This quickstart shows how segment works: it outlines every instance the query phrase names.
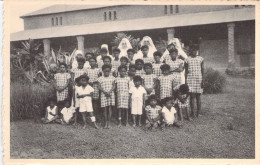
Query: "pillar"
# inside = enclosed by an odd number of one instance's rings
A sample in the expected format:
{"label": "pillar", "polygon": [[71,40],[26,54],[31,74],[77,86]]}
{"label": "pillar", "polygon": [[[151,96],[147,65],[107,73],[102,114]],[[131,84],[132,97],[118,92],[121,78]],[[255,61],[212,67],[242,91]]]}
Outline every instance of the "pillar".
{"label": "pillar", "polygon": [[227,24],[228,30],[228,68],[233,69],[231,68],[235,68],[235,40],[234,35],[235,23],[229,23]]}
{"label": "pillar", "polygon": [[82,50],[80,51],[84,52],[84,36],[77,36],[76,39],[77,37],[78,46],[78,50]]}
{"label": "pillar", "polygon": [[171,29],[167,29],[168,38],[168,42],[169,41],[174,38],[175,30],[174,28],[169,28]]}
{"label": "pillar", "polygon": [[51,55],[50,48],[50,39],[43,39],[44,49],[44,55],[46,56],[50,56]]}

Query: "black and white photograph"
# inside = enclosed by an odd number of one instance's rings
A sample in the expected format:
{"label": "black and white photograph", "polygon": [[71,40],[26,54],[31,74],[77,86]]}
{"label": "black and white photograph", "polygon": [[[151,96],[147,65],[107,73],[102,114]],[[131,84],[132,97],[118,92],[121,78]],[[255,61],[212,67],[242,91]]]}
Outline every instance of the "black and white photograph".
{"label": "black and white photograph", "polygon": [[44,159],[124,159],[122,163],[135,159],[240,159],[252,160],[257,158],[256,152],[255,77],[256,13],[257,3],[250,2],[242,4],[240,2],[208,4],[191,3],[183,4],[176,1],[160,1],[156,4],[148,1],[136,4],[117,1],[110,1],[99,3],[80,1],[65,3],[58,1],[37,1],[10,1],[6,7],[8,18],[8,36],[10,47],[6,50],[5,69],[9,69],[6,91],[10,93],[5,99],[11,100],[9,108],[5,108],[6,122],[10,127],[2,128],[9,131],[7,160],[18,160],[37,159],[37,163]]}

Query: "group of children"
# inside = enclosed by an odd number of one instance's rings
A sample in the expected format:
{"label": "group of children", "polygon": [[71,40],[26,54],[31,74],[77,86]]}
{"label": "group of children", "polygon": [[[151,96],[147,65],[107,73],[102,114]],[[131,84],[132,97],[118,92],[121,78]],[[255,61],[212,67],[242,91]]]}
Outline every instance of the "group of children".
{"label": "group of children", "polygon": [[[104,122],[103,127],[109,130],[112,114],[112,110],[117,113],[118,119],[118,125],[121,126],[124,120],[125,125],[129,125],[129,113],[132,117],[133,127],[141,126],[142,122],[141,118],[145,118],[146,127],[151,128],[170,126],[174,125],[179,127],[183,120],[183,111],[185,111],[188,121],[193,117],[198,117],[200,112],[201,106],[200,96],[202,92],[202,82],[204,66],[202,57],[198,56],[196,47],[191,47],[189,57],[185,59],[178,55],[178,51],[172,43],[167,48],[169,54],[163,57],[161,52],[157,51],[153,53],[153,58],[148,56],[149,47],[145,45],[140,48],[144,57],[135,59],[135,52],[132,48],[127,50],[127,55],[123,56],[119,59],[120,49],[116,48],[113,51],[113,56],[107,54],[108,49],[102,48],[100,51],[100,55],[96,57],[91,53],[87,53],[84,58],[83,53],[78,53],[76,60],[77,62],[72,69],[68,70],[67,65],[63,63],[59,63],[59,73],[54,74],[54,85],[57,95],[57,105],[52,98],[47,108],[45,118],[42,119],[44,123],[49,123],[55,121],[61,122],[63,124],[77,123],[79,112],[82,116],[85,129],[87,122],[87,115],[89,115],[94,127],[99,128],[96,122],[96,117],[99,122]],[[194,101],[195,97],[197,102],[197,113],[194,112]],[[69,89],[71,84],[73,90]],[[192,110],[190,115],[189,108]]]}

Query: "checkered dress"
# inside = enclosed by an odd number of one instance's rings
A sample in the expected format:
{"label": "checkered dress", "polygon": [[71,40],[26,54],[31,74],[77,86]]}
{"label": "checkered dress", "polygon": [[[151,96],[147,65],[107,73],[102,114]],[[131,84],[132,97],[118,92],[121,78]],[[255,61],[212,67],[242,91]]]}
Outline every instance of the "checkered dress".
{"label": "checkered dress", "polygon": [[74,68],[70,70],[72,71],[70,72],[74,73],[74,80],[88,71],[87,70],[86,68],[78,69],[80,68]]}
{"label": "checkered dress", "polygon": [[152,57],[146,57],[144,58],[143,56],[142,60],[144,61],[144,65],[146,63],[153,63],[154,62],[154,58]]}
{"label": "checkered dress", "polygon": [[[170,66],[171,70],[176,70],[174,69],[180,68],[178,67],[182,64],[184,67],[184,61],[180,59],[176,59],[175,61],[171,60],[166,61],[166,65],[167,64]],[[181,72],[172,72],[173,75],[177,75],[176,76],[179,80],[177,81],[181,82]]]}
{"label": "checkered dress", "polygon": [[103,60],[99,60],[97,63],[99,69],[102,69],[103,64],[104,66]]}
{"label": "checkered dress", "polygon": [[98,68],[93,69],[89,68],[91,69],[87,69],[87,74],[89,78],[89,82],[92,83],[93,83],[92,89],[93,88],[94,90],[93,95],[93,99],[99,99],[99,92],[97,80],[99,75],[99,73],[102,71]]}
{"label": "checkered dress", "polygon": [[116,61],[114,59],[111,63],[113,69],[117,72],[118,72],[118,68],[121,64],[120,60]]}
{"label": "checkered dress", "polygon": [[182,94],[181,97],[186,100],[185,101],[184,103],[180,103],[182,102],[178,99],[176,99],[176,103],[179,108],[181,109],[189,107],[189,95],[187,98],[187,94]]}
{"label": "checkered dress", "polygon": [[[100,85],[103,89],[103,90],[107,91],[107,92],[111,90],[113,86],[113,81],[114,83],[115,79],[113,76],[106,77],[102,76],[103,77],[99,77],[97,81],[101,84]],[[101,94],[101,107],[114,106],[115,104],[115,97],[114,90],[111,94],[111,97],[106,97],[104,93],[102,91]]]}
{"label": "checkered dress", "polygon": [[[142,74],[142,78],[144,82],[144,86],[147,88],[153,88],[155,84],[154,83],[155,81],[154,80],[158,77],[154,74],[146,75],[147,74],[143,75]],[[146,94],[145,96],[147,100],[149,96],[153,94],[155,94],[155,89],[153,89],[152,93],[148,94],[150,95]]]}
{"label": "checkered dress", "polygon": [[163,63],[159,63],[159,64],[154,63],[152,64],[153,68],[153,74],[154,74],[158,77],[162,75],[162,72],[160,68],[162,64],[163,66]]}
{"label": "checkered dress", "polygon": [[117,108],[124,108],[128,109],[129,107],[129,86],[130,78],[128,77],[120,78],[122,77],[118,77],[115,79],[116,89],[116,94],[117,104]]}
{"label": "checkered dress", "polygon": [[201,67],[201,63],[202,63],[204,59],[200,56],[197,56],[193,58],[192,57],[188,57],[187,60],[188,67],[187,84],[189,87],[190,92],[195,93],[202,93],[203,91],[202,87],[201,89],[202,78]]}
{"label": "checkered dress", "polygon": [[142,75],[145,75],[145,71],[143,69],[141,70],[136,70],[136,72],[135,76],[141,76],[142,78]]}
{"label": "checkered dress", "polygon": [[[68,79],[72,78],[71,77],[69,73],[58,73],[54,75],[54,79],[56,80],[56,85],[59,87],[64,87],[66,84]],[[68,98],[68,87],[63,90],[64,91],[58,92],[57,90],[57,101],[62,101]]]}
{"label": "checkered dress", "polygon": [[177,83],[177,78],[175,75],[171,75],[163,76],[165,75],[158,77],[160,88],[160,98],[161,100],[167,97],[172,97],[173,88],[175,88],[176,87],[178,82]]}
{"label": "checkered dress", "polygon": [[158,117],[160,113],[160,112],[162,109],[163,108],[158,105],[157,104],[154,108],[149,105],[148,104],[145,108],[146,114],[148,116],[152,118],[150,119],[154,119]]}

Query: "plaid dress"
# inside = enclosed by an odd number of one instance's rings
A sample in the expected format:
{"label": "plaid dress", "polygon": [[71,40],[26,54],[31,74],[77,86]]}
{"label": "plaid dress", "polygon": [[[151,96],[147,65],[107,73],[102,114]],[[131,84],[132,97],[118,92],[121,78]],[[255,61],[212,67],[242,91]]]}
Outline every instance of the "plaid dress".
{"label": "plaid dress", "polygon": [[153,68],[153,74],[154,74],[158,77],[162,75],[162,72],[160,68],[162,64],[163,66],[163,63],[159,63],[159,64],[154,63],[152,64]]}
{"label": "plaid dress", "polygon": [[167,97],[172,97],[172,93],[174,88],[177,86],[178,82],[177,77],[174,75],[166,75],[168,76],[163,75],[158,78],[159,82],[160,90],[160,98],[161,100]]}
{"label": "plaid dress", "polygon": [[142,69],[140,70],[136,70],[135,76],[140,76],[143,77],[141,76],[146,74],[144,70]]}
{"label": "plaid dress", "polygon": [[176,99],[176,102],[177,106],[181,109],[190,107],[189,106],[189,96],[186,95],[188,94],[183,94],[182,93],[181,98],[186,100],[185,101],[183,104],[179,99]]}
{"label": "plaid dress", "polygon": [[[107,92],[111,90],[113,85],[113,83],[115,80],[116,79],[112,76],[107,77],[101,76],[103,77],[99,77],[97,81],[99,82],[101,87]],[[115,104],[115,97],[114,90],[111,94],[111,97],[106,97],[104,93],[102,91],[101,94],[101,107],[114,106]]]}
{"label": "plaid dress", "polygon": [[118,68],[121,64],[120,60],[116,60],[118,61],[114,60],[111,62],[112,68],[114,68],[117,73],[118,69]]}
{"label": "plaid dress", "polygon": [[122,77],[118,77],[115,79],[116,89],[116,94],[117,104],[117,108],[123,108],[128,109],[129,107],[129,86],[130,78],[128,77],[120,78]]}
{"label": "plaid dress", "polygon": [[[157,118],[160,114],[162,109],[163,108],[158,105],[157,104],[154,108],[149,105],[148,105],[145,107],[146,115],[152,119],[153,119]],[[147,119],[146,122],[149,122]]]}
{"label": "plaid dress", "polygon": [[146,63],[153,63],[154,62],[154,58],[152,57],[143,57],[142,60],[144,61],[144,65]]}
{"label": "plaid dress", "polygon": [[200,56],[197,56],[193,58],[192,57],[188,57],[186,63],[187,61],[188,66],[187,83],[187,84],[189,87],[190,92],[195,93],[202,93],[203,91],[202,87],[201,89],[202,78],[201,67],[201,63],[202,63],[204,59]]}
{"label": "plaid dress", "polygon": [[86,68],[78,69],[80,68],[74,68],[70,70],[72,71],[70,72],[74,73],[74,80],[88,71],[87,70]]}
{"label": "plaid dress", "polygon": [[[56,73],[54,76],[55,81],[56,79],[56,85],[59,87],[64,87],[66,85],[67,81],[67,80],[71,78],[71,75],[68,73]],[[62,101],[68,98],[68,87],[63,90],[64,91],[58,92],[57,90],[57,101]]]}
{"label": "plaid dress", "polygon": [[[171,60],[167,60],[166,63],[167,64],[170,66],[171,70],[171,71],[176,69],[179,68],[180,65],[182,64],[184,67],[184,61],[180,59],[176,59],[175,61]],[[172,72],[173,75],[177,75],[175,76],[180,80],[178,80],[181,84],[182,80],[181,74],[183,73],[180,72]]]}
{"label": "plaid dress", "polygon": [[[154,74],[146,75],[147,74],[143,75],[142,74],[143,83],[144,81],[144,86],[147,88],[154,88],[155,84],[156,83],[154,83],[156,78],[158,77]],[[147,100],[149,96],[153,94],[155,94],[155,89],[153,89],[153,90],[149,95],[148,92],[145,96]]]}
{"label": "plaid dress", "polygon": [[99,73],[102,71],[98,68],[90,69],[92,68],[88,69],[86,70],[88,71],[86,71],[89,78],[89,82],[94,84],[92,86],[92,87],[94,90],[93,95],[93,99],[99,99],[99,92],[97,80],[99,75]]}

